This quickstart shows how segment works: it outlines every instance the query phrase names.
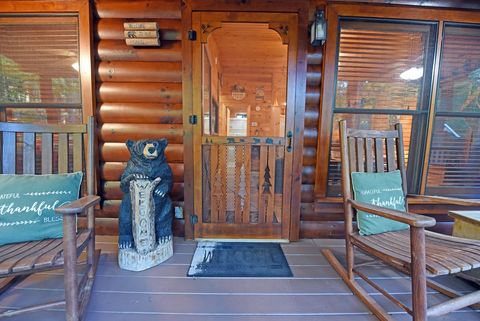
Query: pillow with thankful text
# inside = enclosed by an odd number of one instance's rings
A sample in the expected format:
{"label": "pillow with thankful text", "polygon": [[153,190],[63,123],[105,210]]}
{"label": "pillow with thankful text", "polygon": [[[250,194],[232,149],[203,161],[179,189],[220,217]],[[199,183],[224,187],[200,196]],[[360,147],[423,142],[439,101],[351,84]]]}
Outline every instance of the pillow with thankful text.
{"label": "pillow with thankful text", "polygon": [[80,172],[65,174],[31,175],[14,175],[6,174],[0,175],[0,245],[11,243],[39,240],[49,238],[58,238],[63,236],[62,215],[55,214],[54,209],[60,206],[71,202],[78,199],[83,173]]}
{"label": "pillow with thankful text", "polygon": [[[351,175],[355,200],[374,205],[401,211],[405,211],[405,199],[402,187],[402,179],[399,170],[389,172],[379,173],[352,172]],[[399,222],[362,211],[357,211],[357,224],[361,235],[369,235],[392,231],[407,229],[410,227],[406,224]]]}

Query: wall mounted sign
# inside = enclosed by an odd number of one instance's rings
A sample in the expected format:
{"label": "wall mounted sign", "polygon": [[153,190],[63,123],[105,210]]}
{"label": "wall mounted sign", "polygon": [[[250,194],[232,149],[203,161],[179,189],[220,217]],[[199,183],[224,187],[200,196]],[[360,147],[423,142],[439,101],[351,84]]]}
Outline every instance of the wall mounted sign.
{"label": "wall mounted sign", "polygon": [[231,95],[232,93],[232,98],[236,100],[243,100],[246,96],[246,92],[244,87],[237,84],[235,84],[232,88]]}
{"label": "wall mounted sign", "polygon": [[262,86],[258,86],[260,87],[256,87],[255,92],[255,99],[261,101],[263,101],[265,96],[265,94],[264,87]]}
{"label": "wall mounted sign", "polygon": [[124,22],[124,33],[126,44],[130,46],[160,46],[160,41],[159,37],[158,26],[156,22]]}

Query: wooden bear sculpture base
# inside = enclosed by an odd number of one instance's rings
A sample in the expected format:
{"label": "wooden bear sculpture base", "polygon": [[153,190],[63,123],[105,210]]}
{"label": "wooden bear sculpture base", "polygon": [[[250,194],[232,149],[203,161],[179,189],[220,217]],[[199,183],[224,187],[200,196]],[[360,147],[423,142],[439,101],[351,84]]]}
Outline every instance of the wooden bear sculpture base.
{"label": "wooden bear sculpture base", "polygon": [[119,249],[118,261],[120,268],[127,270],[134,271],[142,271],[148,269],[157,265],[161,263],[170,258],[173,254],[173,242],[171,238],[169,240],[160,244],[152,251],[145,254],[139,254],[136,250],[132,248],[126,249]]}
{"label": "wooden bear sculpture base", "polygon": [[153,194],[155,189],[162,179],[158,177],[152,181],[145,179],[132,180],[130,183],[130,189],[132,212],[132,231],[134,243],[134,247],[130,248],[119,248],[118,261],[120,268],[133,271],[141,271],[157,265],[170,258],[173,254],[173,242],[171,236],[160,239],[157,244],[155,229],[155,205],[153,199]]}

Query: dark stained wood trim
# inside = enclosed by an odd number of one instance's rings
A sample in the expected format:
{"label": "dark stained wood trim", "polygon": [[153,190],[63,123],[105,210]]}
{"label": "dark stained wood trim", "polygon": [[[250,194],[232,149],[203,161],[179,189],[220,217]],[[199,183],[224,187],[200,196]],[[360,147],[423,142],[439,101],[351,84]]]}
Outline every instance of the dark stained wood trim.
{"label": "dark stained wood trim", "polygon": [[480,2],[476,0],[432,0],[428,1],[414,0],[335,0],[327,2],[331,3],[335,2],[340,3],[344,2],[347,3],[360,3],[379,4],[402,5],[414,6],[427,7],[455,8],[460,9],[480,9]]}
{"label": "dark stained wood trim", "polygon": [[[202,220],[202,170],[201,166],[195,166],[195,164],[201,164],[202,160],[201,149],[202,134],[201,87],[201,56],[200,51],[202,47],[200,43],[201,39],[200,23],[201,19],[200,13],[193,13],[191,16],[191,24],[192,28],[197,34],[197,39],[195,42],[191,42],[191,68],[191,89],[192,87],[191,104],[192,108],[191,113],[197,116],[198,121],[197,125],[193,125],[191,130],[192,138],[192,153],[191,157],[192,161],[192,174],[191,178],[193,186],[193,214],[197,215],[199,224]],[[197,235],[193,235],[198,228],[192,227],[191,226],[193,238],[197,237]]]}
{"label": "dark stained wood trim", "polygon": [[190,4],[193,11],[233,11],[256,12],[299,12],[305,10],[309,5],[309,0],[302,1],[280,0],[229,0],[225,1],[211,0],[187,0]]}
{"label": "dark stained wood trim", "polygon": [[303,156],[304,143],[303,142],[305,107],[306,103],[307,77],[307,38],[303,31],[308,30],[308,8],[302,8],[299,12],[298,16],[297,55],[295,99],[294,128],[294,149],[291,188],[292,186],[290,209],[290,232],[289,241],[298,241],[300,233],[300,216],[301,194]]}
{"label": "dark stained wood trim", "polygon": [[[192,16],[193,28],[198,32],[201,22],[208,19],[210,25],[216,25],[214,21],[221,21],[227,17],[233,21],[269,21],[283,22],[283,19],[289,19],[292,35],[290,39],[288,77],[289,81],[287,106],[289,106],[286,127],[294,132],[294,153],[285,157],[285,168],[294,168],[294,156],[298,172],[285,176],[283,207],[286,214],[281,221],[285,223],[281,231],[281,239],[298,239],[300,222],[301,175],[302,171],[304,113],[306,82],[306,36],[299,30],[298,14],[271,12],[256,12],[251,15],[246,12],[232,14],[221,12],[217,13],[209,12],[194,12]],[[202,212],[202,203],[201,168],[197,165],[194,169],[194,211],[197,215]],[[200,63],[196,60],[200,58],[198,42],[193,45],[192,67],[197,69],[193,70],[193,87],[200,83]],[[195,159],[201,155],[201,126],[194,128],[193,146],[194,152],[193,163],[198,164],[202,159]],[[193,114],[201,114],[200,97],[200,90],[193,89]],[[306,31],[308,9],[306,1],[303,12],[304,20],[302,28]],[[304,42],[299,48],[298,44],[298,37],[302,38]],[[243,237],[248,234],[238,232],[234,233]],[[204,35],[197,35],[201,42]],[[204,230],[202,227],[197,230],[202,234]],[[292,200],[297,203],[293,208]],[[295,190],[297,195],[291,198]],[[297,66],[303,66],[300,70]],[[302,97],[296,97],[298,93]],[[299,63],[300,59],[304,63]],[[204,237],[203,233],[200,237]]]}
{"label": "dark stained wood trim", "polygon": [[192,42],[188,38],[188,32],[192,27],[192,11],[190,1],[182,2],[181,20],[182,20],[182,73],[182,94],[183,124],[184,132],[183,136],[184,164],[184,201],[185,239],[194,239],[193,231],[193,227],[190,220],[190,215],[194,215],[194,171],[193,152],[193,135],[194,125],[189,123],[189,117],[193,112],[193,94],[192,61]]}
{"label": "dark stained wood trim", "polygon": [[337,3],[327,6],[337,12],[339,16],[363,17],[380,18],[403,19],[439,21],[441,20],[470,23],[480,22],[479,13],[475,11],[453,10],[434,8],[429,8],[394,5],[376,5],[354,4],[344,4]]}
{"label": "dark stained wood trim", "polygon": [[327,7],[326,15],[328,27],[327,28],[327,40],[325,44],[324,51],[322,69],[322,77],[321,90],[322,104],[320,107],[320,117],[318,133],[315,189],[315,195],[319,197],[326,197],[326,187],[327,183],[331,127],[331,121],[333,113],[333,104],[335,85],[336,60],[338,29],[338,13],[333,6]]}
{"label": "dark stained wood trim", "polygon": [[[94,56],[92,43],[93,39],[92,22],[92,14],[89,2],[88,0],[81,0],[81,7],[79,13],[79,39],[80,45],[79,52],[80,50],[79,64],[81,79],[82,102],[83,108],[83,117],[84,123],[88,123],[89,117],[95,115],[95,107],[96,105],[94,93],[95,84],[94,69],[95,65],[93,60]],[[95,154],[97,154],[98,150],[95,150]]]}

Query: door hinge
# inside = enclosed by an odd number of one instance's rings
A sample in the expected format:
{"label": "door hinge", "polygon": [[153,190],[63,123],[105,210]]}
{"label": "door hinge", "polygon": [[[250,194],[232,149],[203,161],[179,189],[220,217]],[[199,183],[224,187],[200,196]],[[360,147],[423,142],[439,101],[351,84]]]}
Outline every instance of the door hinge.
{"label": "door hinge", "polygon": [[190,222],[192,226],[193,226],[198,223],[198,216],[195,214],[191,214],[190,217]]}
{"label": "door hinge", "polygon": [[195,41],[197,38],[197,34],[195,30],[189,30],[188,33],[188,39],[191,41]]}
{"label": "door hinge", "polygon": [[193,125],[197,124],[197,115],[190,115],[189,118],[189,123]]}

